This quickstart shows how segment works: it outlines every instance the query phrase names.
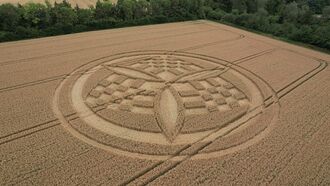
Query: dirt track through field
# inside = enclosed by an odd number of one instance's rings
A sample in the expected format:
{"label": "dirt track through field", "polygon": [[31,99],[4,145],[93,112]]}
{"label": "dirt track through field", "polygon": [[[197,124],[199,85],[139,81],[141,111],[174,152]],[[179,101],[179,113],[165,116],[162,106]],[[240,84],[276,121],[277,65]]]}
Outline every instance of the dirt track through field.
{"label": "dirt track through field", "polygon": [[330,185],[329,139],[330,91],[330,72],[328,68],[330,56],[220,24],[202,20],[196,21],[116,29],[45,38],[0,44],[0,126],[0,185],[25,184],[44,185],[56,184],[65,185],[83,184],[124,185],[214,185],[220,183],[224,185],[242,184],[253,185],[259,184],[282,185]]}

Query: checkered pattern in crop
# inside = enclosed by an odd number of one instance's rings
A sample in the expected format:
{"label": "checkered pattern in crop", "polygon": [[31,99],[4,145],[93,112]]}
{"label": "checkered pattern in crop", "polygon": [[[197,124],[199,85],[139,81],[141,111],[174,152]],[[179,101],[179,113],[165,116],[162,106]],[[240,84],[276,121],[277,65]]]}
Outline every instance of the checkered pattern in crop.
{"label": "checkered pattern in crop", "polygon": [[110,109],[118,109],[123,111],[140,113],[153,112],[154,103],[154,99],[156,95],[156,92],[147,88],[148,83],[144,80],[140,79],[133,79],[126,76],[114,73],[105,79],[98,83],[96,87],[91,91],[86,99],[86,103],[89,107],[94,108],[100,106],[105,106]]}
{"label": "checkered pattern in crop", "polygon": [[232,84],[219,77],[215,77],[204,80],[198,81],[189,81],[184,84],[175,84],[173,85],[177,90],[183,101],[184,106],[186,110],[187,114],[206,113],[210,112],[232,110],[245,104],[248,104],[247,96],[243,93],[236,87]]}
{"label": "checkered pattern in crop", "polygon": [[175,57],[167,56],[153,56],[155,57],[151,57],[144,59],[142,59],[138,60],[134,63],[129,64],[130,66],[131,67],[148,72],[155,75],[159,75],[163,73],[170,73],[174,76],[178,76],[201,70],[202,68],[194,64]]}

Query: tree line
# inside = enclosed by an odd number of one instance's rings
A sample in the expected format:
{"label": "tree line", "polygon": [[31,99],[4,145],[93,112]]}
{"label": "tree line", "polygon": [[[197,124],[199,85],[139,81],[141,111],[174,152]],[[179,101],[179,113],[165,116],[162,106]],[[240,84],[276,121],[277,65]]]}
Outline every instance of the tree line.
{"label": "tree line", "polygon": [[107,0],[99,1],[95,5],[88,8],[81,8],[77,6],[72,6],[66,1],[59,3],[50,4],[49,2],[42,3],[29,3],[22,5],[4,4],[0,5],[0,41],[10,41],[23,39],[57,35],[103,29],[131,26],[201,19],[207,19],[235,25],[269,34],[290,40],[302,42],[324,48],[330,49],[330,0],[119,0],[114,4]]}

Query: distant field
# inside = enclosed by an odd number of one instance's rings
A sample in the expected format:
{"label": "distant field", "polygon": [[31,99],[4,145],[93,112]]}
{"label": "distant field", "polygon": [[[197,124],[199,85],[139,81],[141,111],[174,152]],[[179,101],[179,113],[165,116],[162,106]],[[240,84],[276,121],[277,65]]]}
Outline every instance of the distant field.
{"label": "distant field", "polygon": [[[86,8],[92,5],[93,7],[96,4],[97,0],[68,0],[68,2],[74,6],[77,5],[82,8]],[[25,4],[30,2],[43,3],[46,1],[44,0],[0,0],[0,4],[7,3],[11,3],[16,4],[20,3],[21,4]],[[49,0],[52,4],[56,1],[56,2],[60,2],[63,0]],[[112,2],[116,2],[116,0],[111,0]]]}

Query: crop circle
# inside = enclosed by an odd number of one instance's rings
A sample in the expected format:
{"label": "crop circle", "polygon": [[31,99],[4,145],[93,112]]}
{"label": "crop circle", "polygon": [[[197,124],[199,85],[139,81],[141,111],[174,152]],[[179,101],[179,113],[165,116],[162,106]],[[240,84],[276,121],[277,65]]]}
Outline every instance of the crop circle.
{"label": "crop circle", "polygon": [[[248,146],[263,137],[276,116],[276,104],[271,104],[269,114],[265,114],[265,94],[270,88],[254,75],[245,71],[240,67],[224,61],[207,56],[180,52],[156,51],[143,51],[141,52],[133,52],[106,57],[93,61],[79,68],[70,74],[61,84],[58,88],[54,99],[54,110],[64,127],[76,137],[90,144],[106,150],[128,156],[146,159],[166,159],[173,156],[177,160],[193,155],[198,159],[203,158],[216,157],[222,154],[233,152]],[[271,96],[267,100],[275,98]]]}

